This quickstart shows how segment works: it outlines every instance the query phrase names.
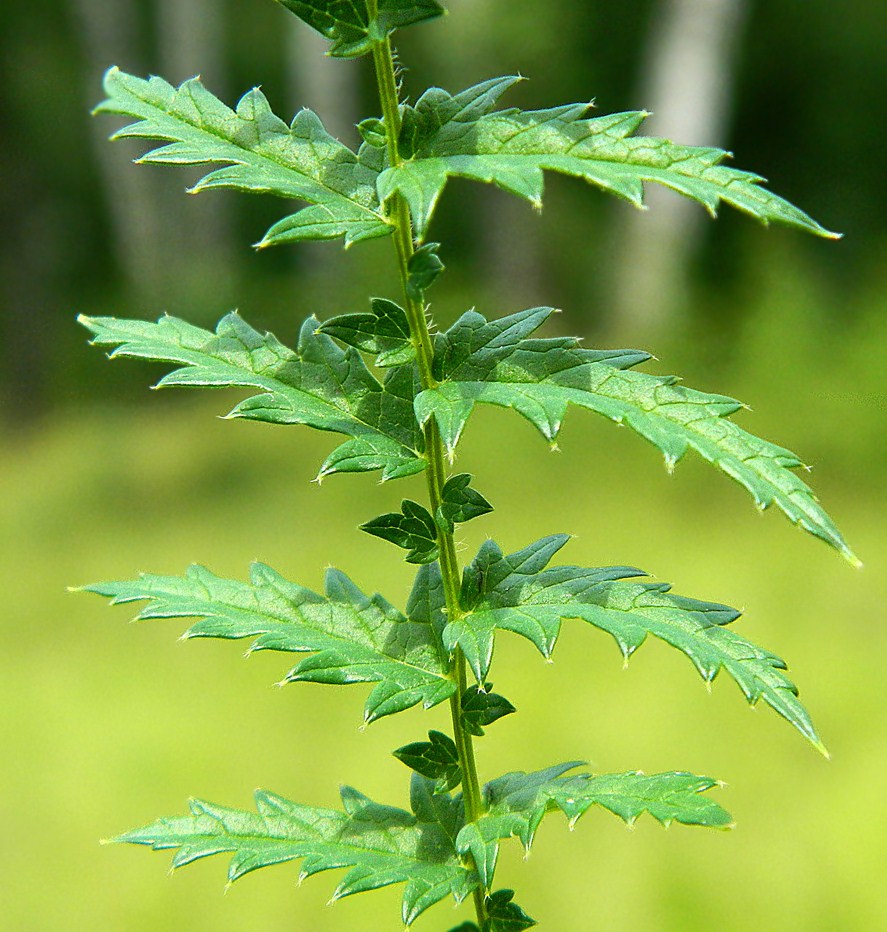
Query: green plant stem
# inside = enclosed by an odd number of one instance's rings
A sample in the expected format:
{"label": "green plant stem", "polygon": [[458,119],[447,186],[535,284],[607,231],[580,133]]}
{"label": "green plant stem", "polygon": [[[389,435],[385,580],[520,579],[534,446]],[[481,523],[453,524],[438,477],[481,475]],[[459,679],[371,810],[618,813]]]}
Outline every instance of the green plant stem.
{"label": "green plant stem", "polygon": [[[433,349],[424,304],[409,287],[409,262],[415,252],[411,218],[405,200],[397,193],[391,206],[395,244],[408,321],[416,351],[418,369],[423,390],[438,386],[432,370]],[[471,822],[478,820],[483,808],[472,737],[463,726],[461,712],[461,697],[467,687],[467,666],[463,652],[457,647],[452,659],[450,673],[456,680],[458,688],[450,700],[454,737],[461,765],[463,796],[467,820]],[[374,44],[373,54],[377,81],[385,125],[389,162],[393,167],[401,163],[398,142],[400,128],[399,99],[390,39],[386,38]],[[453,534],[438,529],[440,563],[448,620],[458,619],[462,614],[459,599],[461,573],[456,552]],[[428,466],[427,476],[432,515],[436,513],[442,502],[446,471],[443,446],[436,422],[432,417],[423,429]],[[479,926],[483,931],[489,922],[483,889],[475,888],[474,901]],[[368,0],[368,9],[372,19],[377,3]]]}

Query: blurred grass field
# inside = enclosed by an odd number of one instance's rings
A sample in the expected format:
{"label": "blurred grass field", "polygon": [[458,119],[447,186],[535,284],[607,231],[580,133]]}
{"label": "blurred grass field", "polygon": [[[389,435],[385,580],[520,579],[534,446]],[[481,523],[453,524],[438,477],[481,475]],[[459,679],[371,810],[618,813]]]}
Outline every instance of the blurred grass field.
{"label": "blurred grass field", "polygon": [[[887,926],[883,868],[887,851],[887,817],[882,788],[887,759],[883,711],[887,540],[883,520],[883,377],[870,374],[855,405],[845,405],[853,360],[824,372],[793,401],[784,377],[794,352],[816,370],[818,350],[769,332],[762,314],[753,364],[715,385],[755,402],[756,415],[741,414],[744,425],[795,448],[818,463],[814,486],[868,566],[859,573],[773,512],[759,516],[743,491],[691,456],[668,478],[655,451],[627,431],[574,410],[554,455],[521,419],[500,410],[477,413],[459,459],[498,511],[463,528],[466,560],[489,532],[509,551],[551,532],[577,534],[561,558],[581,564],[633,563],[674,584],[676,592],[744,607],[738,631],[785,657],[834,759],[826,762],[766,706],[750,712],[733,682],[721,676],[710,694],[685,657],[651,640],[625,669],[609,637],[577,622],[566,625],[552,665],[515,638],[501,637],[491,679],[520,712],[491,728],[478,750],[481,776],[584,757],[596,771],[688,769],[727,781],[718,797],[739,824],[726,834],[676,826],[666,832],[645,816],[632,831],[606,812],[590,812],[571,835],[559,815],[545,822],[528,865],[516,842],[507,846],[498,883],[518,889],[520,903],[551,930],[673,930],[873,930]],[[224,894],[224,859],[208,859],[168,879],[169,854],[99,846],[99,839],[184,809],[189,795],[246,807],[257,785],[313,805],[337,805],[337,785],[347,782],[382,802],[406,805],[408,772],[389,752],[433,727],[446,728],[447,709],[414,710],[360,730],[364,687],[274,686],[294,658],[270,653],[242,659],[246,643],[178,642],[182,622],[127,623],[132,607],[110,610],[96,597],[66,592],[65,587],[145,571],[179,573],[193,560],[242,578],[251,559],[262,559],[303,584],[318,587],[329,563],[346,570],[362,587],[403,603],[412,573],[394,549],[356,532],[355,525],[423,492],[421,478],[380,486],[369,477],[333,477],[320,486],[308,482],[331,443],[323,434],[214,419],[228,398],[167,394],[133,410],[105,409],[62,419],[4,445],[0,454],[2,581],[9,603],[1,685],[7,735],[2,797],[4,898],[0,927],[12,930],[398,929],[398,887],[323,907],[336,882],[332,874],[312,878],[296,893],[297,866],[291,864],[253,874]],[[469,914],[443,905],[417,921],[417,932],[447,929]]]}

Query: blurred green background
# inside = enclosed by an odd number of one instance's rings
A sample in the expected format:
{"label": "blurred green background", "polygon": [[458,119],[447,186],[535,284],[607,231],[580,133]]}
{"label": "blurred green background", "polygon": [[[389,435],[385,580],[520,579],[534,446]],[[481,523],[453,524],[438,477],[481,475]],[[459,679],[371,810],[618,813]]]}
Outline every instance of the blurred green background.
{"label": "blurred green background", "polygon": [[[692,457],[669,479],[656,453],[631,433],[574,410],[554,456],[525,423],[501,410],[477,413],[459,460],[498,511],[463,528],[466,560],[488,533],[511,551],[549,532],[575,532],[567,562],[640,565],[685,594],[743,607],[740,632],[785,657],[834,758],[826,763],[766,707],[751,713],[726,677],[708,694],[687,660],[657,642],[644,646],[626,671],[606,636],[573,622],[549,666],[522,642],[502,637],[493,682],[519,708],[478,746],[482,775],[585,757],[596,771],[690,769],[728,782],[719,797],[739,822],[733,833],[661,828],[645,817],[632,833],[607,813],[590,813],[572,835],[558,816],[543,825],[529,865],[512,844],[497,878],[550,930],[865,929],[887,928],[884,687],[885,409],[887,338],[887,200],[877,104],[887,92],[886,7],[873,1],[679,0],[514,5],[503,0],[452,0],[447,20],[403,33],[406,92],[414,96],[433,81],[454,89],[501,72],[530,76],[510,100],[525,107],[596,97],[600,110],[655,109],[649,130],[737,151],[736,165],[768,175],[774,188],[847,237],[831,244],[726,213],[716,225],[669,197],[655,197],[644,215],[567,179],[551,178],[542,216],[502,193],[454,182],[434,232],[450,270],[432,294],[442,324],[473,304],[490,316],[545,302],[565,308],[555,325],[606,345],[639,345],[658,354],[653,369],[750,403],[742,425],[793,448],[815,467],[813,484],[867,565],[859,573],[776,514],[757,515],[744,492]],[[107,64],[180,80],[196,72],[229,102],[259,81],[280,114],[313,105],[347,142],[357,118],[376,112],[366,62],[324,62],[313,36],[271,0],[39,1],[0,8],[2,202],[9,230],[0,261],[2,364],[0,371],[2,584],[8,598],[0,690],[4,714],[2,929],[397,929],[397,887],[324,908],[336,879],[321,875],[296,893],[293,864],[252,875],[223,896],[224,863],[213,858],[165,879],[166,855],[98,847],[99,838],[183,809],[189,794],[244,807],[258,784],[309,804],[336,805],[338,783],[349,783],[383,802],[405,804],[407,772],[388,752],[446,721],[446,710],[413,711],[359,730],[363,688],[271,687],[287,669],[287,656],[259,655],[244,663],[238,644],[177,643],[181,623],[124,624],[131,614],[64,587],[144,571],[180,573],[192,559],[237,577],[257,558],[312,587],[332,563],[395,602],[405,599],[411,574],[392,549],[355,532],[356,524],[423,492],[421,478],[380,487],[371,476],[308,484],[332,441],[307,431],[217,420],[236,397],[145,392],[160,371],[132,363],[108,365],[72,321],[76,312],[150,318],[165,310],[207,326],[237,303],[247,320],[291,342],[301,319],[363,309],[368,293],[397,296],[389,243],[253,252],[248,248],[287,205],[224,193],[181,198],[189,173],[128,165],[138,150],[103,142],[113,121],[87,118]],[[438,906],[415,929],[442,930],[468,916]]]}

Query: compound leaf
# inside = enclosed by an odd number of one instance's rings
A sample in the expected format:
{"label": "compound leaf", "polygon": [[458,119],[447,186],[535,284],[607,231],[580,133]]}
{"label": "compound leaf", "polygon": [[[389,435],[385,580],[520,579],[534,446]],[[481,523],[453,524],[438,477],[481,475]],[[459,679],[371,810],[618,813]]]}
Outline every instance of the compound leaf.
{"label": "compound leaf", "polygon": [[255,792],[256,813],[234,809],[192,799],[188,816],[161,819],[147,826],[122,834],[111,841],[151,846],[154,850],[175,849],[173,869],[221,852],[232,854],[227,879],[232,883],[247,873],[271,865],[302,859],[301,879],[329,869],[350,868],[333,893],[333,900],[397,883],[406,883],[401,913],[408,926],[427,908],[450,894],[460,903],[477,885],[477,876],[462,865],[453,844],[453,833],[463,819],[461,800],[438,796],[435,806],[427,806],[421,777],[413,777],[413,812],[378,804],[348,786],[341,790],[343,811],[301,805],[264,790]]}
{"label": "compound leaf", "polygon": [[289,126],[274,114],[261,90],[255,88],[242,97],[234,111],[205,89],[196,77],[176,88],[157,76],[144,80],[113,68],[106,73],[103,86],[109,97],[95,111],[122,114],[137,120],[114,133],[112,139],[134,137],[161,140],[164,144],[138,159],[143,163],[190,165],[220,163],[225,166],[211,171],[189,190],[193,193],[215,188],[229,188],[307,201],[311,205],[275,224],[258,245],[265,246],[292,241],[344,238],[346,244],[387,235],[393,231],[382,212],[376,191],[377,168],[363,151],[359,156],[327,132],[317,115],[306,108],[299,112]]}
{"label": "compound leaf", "polygon": [[488,887],[496,867],[500,840],[516,836],[529,851],[539,825],[547,812],[558,809],[566,815],[572,826],[591,806],[598,805],[609,810],[630,824],[646,811],[666,827],[672,822],[716,828],[728,828],[733,824],[730,815],[715,802],[700,794],[718,785],[714,779],[681,772],[668,772],[648,776],[638,772],[598,775],[585,773],[565,775],[580,766],[582,762],[569,762],[532,773],[512,772],[492,781],[484,787],[486,810],[476,822],[466,824],[457,837],[457,848],[462,853],[471,853],[478,867],[482,882]]}
{"label": "compound leaf", "polygon": [[766,224],[773,222],[799,228],[821,236],[836,237],[795,206],[762,187],[763,177],[722,164],[730,154],[720,149],[678,145],[666,139],[633,135],[648,115],[643,112],[621,113],[588,119],[589,103],[570,104],[540,111],[493,110],[500,96],[520,79],[515,77],[501,77],[478,84],[454,96],[437,87],[426,91],[413,107],[404,106],[401,148],[406,160],[380,174],[378,186],[382,201],[398,191],[406,198],[420,234],[424,234],[448,177],[457,176],[495,184],[541,207],[545,169],[578,177],[642,207],[645,181],[660,183],[702,204],[714,216],[721,201],[746,212]]}
{"label": "compound leaf", "polygon": [[303,324],[295,352],[282,344],[271,334],[256,331],[234,312],[223,317],[213,333],[167,315],[156,322],[80,317],[80,322],[95,334],[93,344],[115,346],[111,356],[134,357],[181,365],[162,379],[157,387],[175,386],[245,387],[261,389],[261,393],[242,401],[227,416],[284,424],[303,424],[322,430],[349,435],[352,439],[335,450],[321,467],[320,477],[333,473],[381,469],[385,480],[419,473],[426,465],[420,452],[422,441],[412,412],[413,380],[411,367],[393,370],[381,385],[353,349],[343,351],[326,335],[318,333],[318,321],[312,317]]}
{"label": "compound leaf", "polygon": [[374,41],[382,39],[397,29],[426,21],[441,15],[446,11],[436,0],[378,0],[378,15],[371,21],[365,0],[276,0],[333,43],[329,51],[330,56],[344,58],[352,58],[361,56],[371,51]]}
{"label": "compound leaf", "polygon": [[748,490],[761,510],[775,503],[791,521],[835,548],[851,563],[860,564],[810,488],[792,471],[803,465],[794,453],[750,434],[728,418],[742,406],[737,400],[684,387],[675,379],[630,370],[650,356],[637,350],[598,351],[581,348],[575,338],[528,338],[554,312],[549,308],[534,308],[490,322],[474,310],[463,315],[438,341],[435,351],[435,375],[441,384],[416,396],[415,411],[422,424],[434,416],[451,455],[476,402],[516,409],[552,443],[558,434],[569,403],[586,408],[628,426],[661,450],[669,470],[691,448]]}
{"label": "compound leaf", "polygon": [[724,626],[739,618],[739,612],[723,605],[673,595],[668,584],[634,580],[644,572],[630,567],[583,568],[572,566],[546,567],[556,552],[570,539],[567,535],[555,535],[541,540],[506,557],[493,541],[486,542],[465,572],[461,601],[467,614],[446,626],[443,638],[448,651],[460,646],[480,683],[490,667],[495,629],[509,630],[530,640],[546,658],[552,654],[563,620],[577,617],[614,636],[626,660],[651,634],[685,653],[708,684],[723,669],[736,681],[750,704],[763,700],[788,721],[822,753],[826,751],[806,710],[797,697],[797,689],[785,674],[786,664],[777,655],[756,646]]}
{"label": "compound leaf", "polygon": [[[194,564],[183,577],[144,575],[135,580],[93,584],[83,589],[111,598],[111,604],[147,601],[137,619],[200,618],[185,633],[184,638],[256,638],[249,651],[262,650],[311,653],[286,675],[284,682],[309,682],[335,684],[376,683],[366,702],[364,716],[367,723],[421,703],[427,708],[446,700],[457,688],[449,677],[433,628],[425,619],[405,616],[379,595],[366,596],[349,578],[334,568],[327,571],[325,596],[290,582],[262,563],[252,564],[249,583],[221,578]],[[421,574],[412,601],[417,604],[428,601],[429,574]]]}

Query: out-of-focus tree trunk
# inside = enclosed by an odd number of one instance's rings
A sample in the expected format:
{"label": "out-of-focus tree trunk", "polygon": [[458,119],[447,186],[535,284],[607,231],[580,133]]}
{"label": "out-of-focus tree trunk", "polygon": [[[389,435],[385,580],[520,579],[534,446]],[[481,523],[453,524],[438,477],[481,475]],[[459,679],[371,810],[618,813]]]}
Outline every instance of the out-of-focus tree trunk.
{"label": "out-of-focus tree trunk", "polygon": [[[517,306],[528,306],[534,302],[543,303],[545,278],[541,250],[542,234],[539,219],[527,201],[492,186],[471,184],[471,197],[477,197],[477,207],[471,211],[465,229],[472,232],[477,241],[472,252],[476,257],[475,276],[487,284],[486,290],[497,297],[498,313]],[[513,62],[498,60],[504,57],[498,50],[495,40],[502,4],[478,3],[474,0],[452,0],[447,5],[455,23],[459,23],[459,43],[449,49],[446,59],[438,60],[434,80],[451,92],[459,91],[467,85],[464,75],[476,72],[478,60],[485,62],[480,81],[494,75],[512,73]],[[501,106],[520,105],[516,93]]]}
{"label": "out-of-focus tree trunk", "polygon": [[[745,0],[661,0],[651,25],[637,99],[653,112],[642,131],[690,145],[723,145],[730,123],[737,53],[749,3]],[[637,333],[647,339],[676,321],[687,292],[689,266],[702,234],[705,215],[701,207],[658,185],[648,185],[646,199],[650,210],[643,213],[626,209],[615,239],[613,319],[608,329],[630,337]]]}
{"label": "out-of-focus tree trunk", "polygon": [[[331,135],[353,148],[358,145],[359,139],[355,125],[359,117],[359,65],[353,60],[333,59],[325,54],[329,47],[328,41],[293,17],[288,17],[289,29],[286,38],[286,54],[288,102],[292,110],[290,117],[299,110],[306,107],[316,112]],[[293,247],[282,247],[294,249],[296,267],[299,271],[299,279],[309,287],[315,286],[324,279],[335,275],[343,265],[342,250],[336,243],[301,243]]]}
{"label": "out-of-focus tree trunk", "polygon": [[[96,160],[102,176],[102,186],[112,234],[112,248],[122,270],[141,300],[148,301],[155,292],[158,270],[164,267],[163,228],[156,183],[147,171],[134,171],[127,156],[134,158],[140,151],[138,144],[125,139],[114,148],[107,143],[108,124],[105,119],[93,121],[89,127],[95,146]],[[103,0],[71,0],[71,6],[86,61],[84,96],[86,104],[92,108],[100,98],[100,78],[105,65],[116,62],[123,67],[137,68],[138,46],[134,4],[127,3],[108,3]]]}
{"label": "out-of-focus tree trunk", "polygon": [[[218,0],[156,0],[156,32],[161,72],[168,81],[176,85],[198,73],[204,84],[217,96],[224,99],[228,90],[225,86],[225,64],[223,58],[223,10]],[[175,204],[176,226],[165,229],[164,236],[174,247],[180,280],[185,273],[194,277],[192,284],[199,289],[210,279],[216,289],[230,286],[236,256],[232,239],[230,200],[223,192],[209,191],[185,204]],[[205,172],[196,169],[193,175],[194,181]]]}

